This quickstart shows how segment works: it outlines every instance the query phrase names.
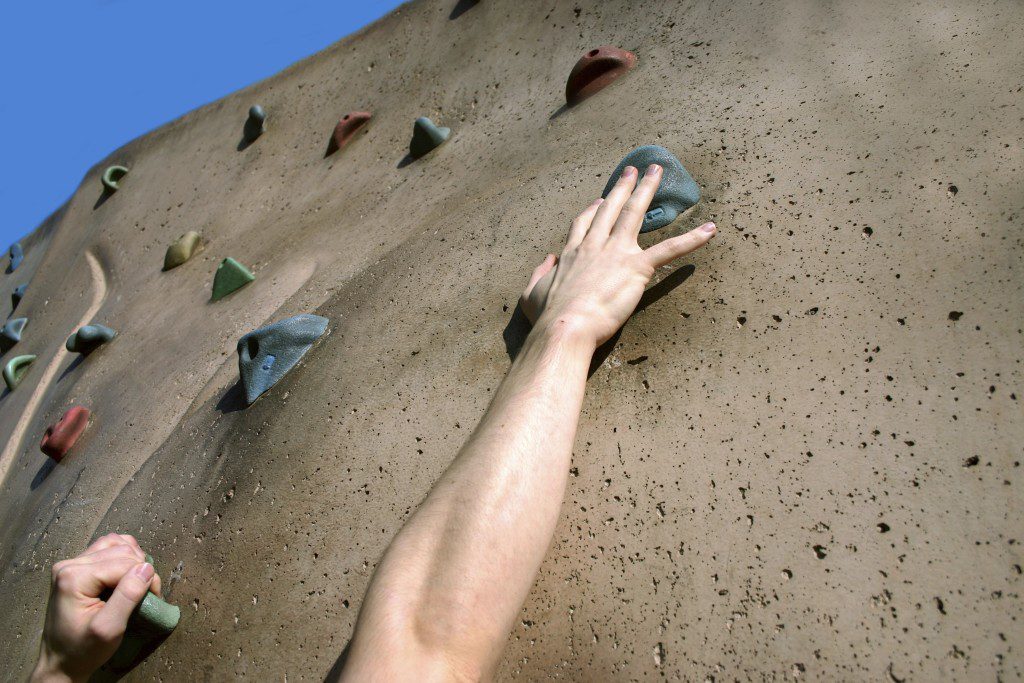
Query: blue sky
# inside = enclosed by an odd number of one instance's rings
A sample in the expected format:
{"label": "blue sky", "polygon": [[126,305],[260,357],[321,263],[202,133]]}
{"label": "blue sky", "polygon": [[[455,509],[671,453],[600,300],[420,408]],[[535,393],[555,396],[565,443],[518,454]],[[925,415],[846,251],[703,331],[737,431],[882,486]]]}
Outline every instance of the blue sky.
{"label": "blue sky", "polygon": [[369,23],[401,4],[398,0],[248,0],[178,0],[172,3],[147,0],[53,0],[42,2],[9,2],[0,11],[0,66],[5,94],[0,100],[0,127],[4,153],[0,173],[0,250],[30,232],[74,192],[88,168],[119,146],[197,107],[275,73]]}

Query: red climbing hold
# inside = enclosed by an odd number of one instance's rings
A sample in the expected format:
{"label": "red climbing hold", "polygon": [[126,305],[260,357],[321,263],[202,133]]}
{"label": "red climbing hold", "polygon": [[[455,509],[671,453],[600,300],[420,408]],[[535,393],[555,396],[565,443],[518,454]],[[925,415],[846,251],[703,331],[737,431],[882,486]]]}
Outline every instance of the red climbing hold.
{"label": "red climbing hold", "polygon": [[372,117],[371,112],[358,111],[348,113],[341,118],[335,128],[329,143],[327,154],[329,156],[347,145],[354,136]]}
{"label": "red climbing hold", "polygon": [[41,442],[40,450],[54,460],[60,462],[77,441],[86,428],[91,414],[89,410],[80,406],[75,406],[68,410],[57,423],[47,429]]}
{"label": "red climbing hold", "polygon": [[596,93],[636,66],[637,58],[634,53],[612,46],[601,46],[584,54],[575,65],[569,75],[566,86],[566,98],[568,106],[573,106]]}

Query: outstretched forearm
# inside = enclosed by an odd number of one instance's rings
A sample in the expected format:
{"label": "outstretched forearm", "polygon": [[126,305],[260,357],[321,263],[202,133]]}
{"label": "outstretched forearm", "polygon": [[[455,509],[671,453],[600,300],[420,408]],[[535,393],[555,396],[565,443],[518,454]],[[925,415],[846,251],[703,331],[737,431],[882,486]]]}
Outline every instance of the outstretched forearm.
{"label": "outstretched forearm", "polygon": [[478,680],[492,675],[509,631],[547,549],[559,515],[589,365],[595,348],[610,338],[634,310],[655,270],[704,245],[716,232],[710,223],[642,250],[636,242],[643,219],[662,177],[662,168],[652,164],[638,184],[638,169],[627,165],[605,200],[596,200],[574,220],[561,254],[549,254],[533,273],[519,303],[535,326],[475,432],[419,508],[391,543],[375,573],[362,606],[343,676],[349,680]]}
{"label": "outstretched forearm", "polygon": [[[360,614],[345,674],[353,680],[400,678],[413,673],[418,679],[487,676],[493,667],[549,545],[559,515],[589,365],[594,349],[593,343],[571,330],[564,320],[541,321],[530,334],[474,433],[422,504],[389,546],[372,580]],[[382,656],[392,661],[382,669]]]}

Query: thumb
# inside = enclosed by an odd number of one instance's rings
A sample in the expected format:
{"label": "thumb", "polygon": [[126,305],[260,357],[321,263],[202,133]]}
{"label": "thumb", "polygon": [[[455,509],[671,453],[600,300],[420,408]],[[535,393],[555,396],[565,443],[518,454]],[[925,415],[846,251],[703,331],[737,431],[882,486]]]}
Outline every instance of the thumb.
{"label": "thumb", "polygon": [[557,263],[557,257],[552,254],[548,254],[540,265],[536,267],[532,273],[529,281],[524,293],[524,297],[529,296],[537,282],[553,268]]}
{"label": "thumb", "polygon": [[109,642],[119,639],[125,632],[130,615],[146,595],[155,575],[154,566],[148,562],[134,566],[121,578],[109,599],[93,620],[91,626],[92,632],[102,640]]}

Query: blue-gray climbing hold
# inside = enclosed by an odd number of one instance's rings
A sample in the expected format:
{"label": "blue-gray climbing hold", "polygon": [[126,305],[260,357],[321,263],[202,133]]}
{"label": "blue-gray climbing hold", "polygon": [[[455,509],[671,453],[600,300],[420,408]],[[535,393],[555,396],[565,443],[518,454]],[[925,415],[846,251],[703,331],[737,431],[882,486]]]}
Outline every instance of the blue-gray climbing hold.
{"label": "blue-gray climbing hold", "polygon": [[446,141],[450,137],[451,131],[448,127],[437,127],[428,117],[421,117],[415,120],[413,134],[410,144],[410,155],[414,158],[420,158]]}
{"label": "blue-gray climbing hold", "polygon": [[665,148],[654,145],[647,145],[636,148],[625,157],[612,174],[601,196],[606,197],[613,187],[626,166],[633,166],[642,174],[650,164],[659,164],[663,169],[663,178],[646,214],[640,232],[647,232],[661,228],[673,222],[680,214],[696,204],[700,198],[700,190],[698,185],[676,157]]}
{"label": "blue-gray climbing hold", "polygon": [[247,119],[244,126],[243,132],[245,140],[250,143],[256,140],[265,130],[265,123],[267,116],[263,108],[259,105],[253,105],[249,110]]}
{"label": "blue-gray climbing hold", "polygon": [[13,291],[11,296],[12,302],[12,311],[17,308],[25,293],[27,289],[27,284],[23,284],[16,287]]}
{"label": "blue-gray climbing hold", "polygon": [[24,256],[23,250],[19,242],[14,242],[9,249],[9,254],[10,260],[7,272],[12,273],[19,267],[23,260]]}
{"label": "blue-gray climbing hold", "polygon": [[21,340],[22,333],[29,319],[23,318],[13,318],[7,321],[0,330],[0,353],[5,353]]}
{"label": "blue-gray climbing hold", "polygon": [[100,346],[112,340],[116,335],[116,331],[108,327],[97,324],[91,324],[82,327],[67,338],[66,348],[69,352],[87,354],[91,352]]}
{"label": "blue-gray climbing hold", "polygon": [[119,165],[114,165],[107,168],[104,172],[101,181],[104,186],[106,191],[111,193],[117,191],[120,187],[119,183],[129,172],[129,168]]}
{"label": "blue-gray climbing hold", "polygon": [[294,367],[326,329],[329,322],[327,318],[310,314],[300,314],[253,331],[240,338],[237,348],[239,356],[239,371],[247,402],[250,406],[257,398],[269,389]]}

